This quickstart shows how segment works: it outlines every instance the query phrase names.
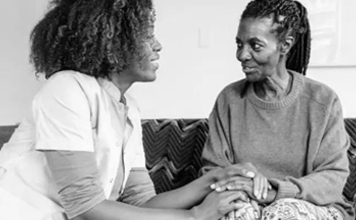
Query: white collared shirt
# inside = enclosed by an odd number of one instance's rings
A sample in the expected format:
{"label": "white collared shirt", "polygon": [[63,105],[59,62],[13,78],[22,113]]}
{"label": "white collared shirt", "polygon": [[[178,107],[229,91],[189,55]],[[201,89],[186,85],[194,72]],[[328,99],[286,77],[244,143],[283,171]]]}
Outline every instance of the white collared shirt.
{"label": "white collared shirt", "polygon": [[[57,150],[95,152],[96,160],[100,174],[100,178],[106,198],[109,199],[118,173],[120,158],[123,158],[124,169],[123,178],[121,193],[127,180],[130,171],[132,167],[145,168],[145,159],[142,141],[142,133],[141,122],[138,109],[134,100],[126,95],[126,106],[120,102],[121,94],[119,90],[111,81],[101,78],[97,79],[87,75],[72,71],[61,71],[52,76],[34,98],[30,111],[13,135],[8,143],[4,145],[0,153],[0,168],[4,174],[0,177],[0,188],[20,198],[24,201],[44,211],[45,215],[60,216],[63,212],[55,186],[48,169],[47,162],[41,150]],[[53,219],[62,219],[61,217]]]}

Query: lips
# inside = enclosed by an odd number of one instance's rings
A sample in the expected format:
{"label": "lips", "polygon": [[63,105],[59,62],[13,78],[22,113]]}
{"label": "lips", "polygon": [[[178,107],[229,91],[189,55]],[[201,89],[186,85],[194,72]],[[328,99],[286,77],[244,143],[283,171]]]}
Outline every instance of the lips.
{"label": "lips", "polygon": [[161,55],[157,54],[153,57],[152,58],[150,61],[153,62],[159,60],[160,56]]}
{"label": "lips", "polygon": [[256,67],[252,66],[244,65],[242,65],[242,69],[244,73],[251,73],[256,71]]}
{"label": "lips", "polygon": [[155,54],[155,56],[153,56],[150,60],[150,61],[156,71],[159,67],[159,64],[155,61],[158,61],[160,57],[159,54]]}

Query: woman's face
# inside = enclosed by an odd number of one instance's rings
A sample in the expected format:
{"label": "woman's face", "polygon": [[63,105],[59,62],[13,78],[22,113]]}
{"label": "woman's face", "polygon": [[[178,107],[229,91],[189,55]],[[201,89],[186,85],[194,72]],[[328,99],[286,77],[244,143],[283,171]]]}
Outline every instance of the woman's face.
{"label": "woman's face", "polygon": [[237,48],[236,57],[241,63],[243,72],[244,72],[248,81],[253,82],[262,80],[269,76],[273,76],[277,71],[277,66],[280,60],[279,42],[275,34],[270,30],[273,27],[272,18],[243,18],[240,22],[236,38]]}
{"label": "woman's face", "polygon": [[162,47],[160,43],[154,35],[154,27],[153,25],[149,27],[149,32],[146,39],[144,39],[143,44],[142,51],[139,57],[139,59],[134,62],[131,66],[129,72],[132,82],[150,82],[156,80],[156,72],[159,67],[159,65],[157,62],[159,58],[158,52],[161,51]]}

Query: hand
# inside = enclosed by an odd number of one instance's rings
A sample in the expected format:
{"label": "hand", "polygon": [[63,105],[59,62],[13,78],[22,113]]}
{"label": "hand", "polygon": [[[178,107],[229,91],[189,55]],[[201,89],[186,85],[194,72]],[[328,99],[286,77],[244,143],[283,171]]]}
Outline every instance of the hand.
{"label": "hand", "polygon": [[[246,169],[235,167],[235,165],[224,168],[218,167],[213,167],[215,168],[209,170],[203,177],[209,179],[212,184],[210,186],[211,189],[218,189],[216,188],[220,186],[215,184],[218,182],[223,181],[232,177],[239,176],[245,177],[250,179],[254,177],[254,173],[252,172],[250,172]],[[227,188],[224,188],[224,189],[220,191],[223,191]]]}
{"label": "hand", "polygon": [[[248,201],[248,197],[244,192],[238,191],[225,191],[220,193],[213,191],[208,195],[200,205],[193,208],[192,211],[195,219],[204,220],[219,219],[228,213],[232,211],[243,207],[245,204],[241,202],[246,202]],[[242,201],[237,203],[233,202],[237,200]]]}
{"label": "hand", "polygon": [[[268,190],[272,188],[268,181],[266,177],[265,177],[260,173],[257,170],[251,163],[240,163],[227,167],[225,172],[230,174],[228,177],[212,185],[211,187],[218,191],[223,191],[227,189],[230,190],[242,190],[241,186],[242,187],[246,187],[246,180],[248,177],[253,180],[253,194],[246,191],[251,197],[257,200],[264,200],[267,198]],[[235,176],[231,175],[232,173],[236,174],[242,173],[245,175]],[[241,181],[245,181],[241,184]],[[249,189],[244,190],[250,190]]]}
{"label": "hand", "polygon": [[259,219],[260,215],[261,215],[261,211],[259,207],[257,209],[253,206],[256,205],[258,206],[256,201],[252,201],[249,203],[241,202],[243,201],[239,201],[237,202],[243,203],[244,206],[238,210],[232,211],[225,215],[224,217],[220,218],[220,220],[233,220],[238,219],[251,220],[255,220]]}

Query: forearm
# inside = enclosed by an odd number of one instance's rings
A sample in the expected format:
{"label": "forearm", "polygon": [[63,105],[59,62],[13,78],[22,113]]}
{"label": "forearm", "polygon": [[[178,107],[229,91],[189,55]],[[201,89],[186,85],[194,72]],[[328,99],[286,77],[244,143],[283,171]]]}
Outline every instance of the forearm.
{"label": "forearm", "polygon": [[271,180],[271,185],[277,188],[277,194],[276,199],[287,198],[294,198],[304,200],[320,205],[324,205],[336,202],[337,200],[341,199],[342,191],[343,187],[345,183],[345,175],[347,175],[347,172],[329,170],[329,171],[318,172],[310,174],[301,178],[288,177],[283,180]]}
{"label": "forearm", "polygon": [[144,219],[148,220],[152,219],[157,220],[192,220],[196,220],[191,210],[185,210],[163,209],[153,209],[137,207],[114,201],[106,200],[94,207],[88,211],[72,219],[73,220],[120,220],[133,219],[131,220],[140,219]]}
{"label": "forearm", "polygon": [[214,182],[214,178],[209,175],[205,175],[186,185],[180,188],[174,190],[159,194],[147,201],[142,207],[155,208],[162,208],[171,209],[169,208],[178,209],[188,209],[201,202],[210,191],[211,193],[210,185]]}

